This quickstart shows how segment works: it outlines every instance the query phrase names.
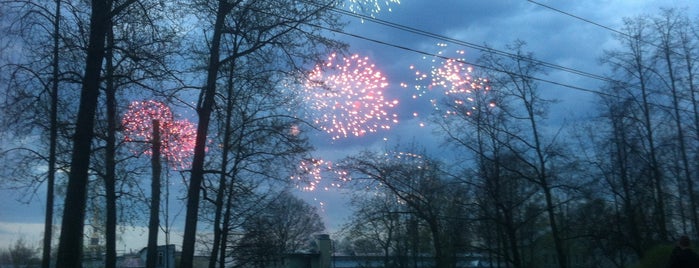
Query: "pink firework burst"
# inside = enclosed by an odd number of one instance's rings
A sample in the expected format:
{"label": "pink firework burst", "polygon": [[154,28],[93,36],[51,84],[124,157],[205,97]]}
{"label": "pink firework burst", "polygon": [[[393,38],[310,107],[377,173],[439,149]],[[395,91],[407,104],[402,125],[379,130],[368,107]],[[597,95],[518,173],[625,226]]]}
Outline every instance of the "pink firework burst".
{"label": "pink firework burst", "polygon": [[178,168],[184,169],[188,167],[189,163],[188,159],[192,156],[196,137],[196,129],[193,123],[186,120],[175,120],[169,107],[162,102],[151,100],[146,101],[135,101],[131,103],[127,112],[122,119],[122,124],[125,136],[124,140],[128,142],[140,142],[149,146],[135,146],[135,152],[140,153],[151,154],[150,143],[152,139],[153,127],[153,121],[158,120],[160,124],[161,146],[161,153],[169,163]]}
{"label": "pink firework burst", "polygon": [[[428,98],[433,108],[433,109],[442,111],[447,115],[451,115],[457,113],[463,113],[470,115],[470,110],[476,110],[483,105],[476,97],[481,97],[489,91],[488,80],[484,78],[478,78],[473,76],[473,68],[465,63],[463,56],[466,53],[462,50],[456,50],[454,55],[448,57],[444,51],[440,51],[431,61],[430,71],[422,71],[413,64],[409,67],[415,74],[416,85],[414,87],[416,91],[413,95],[413,99]],[[491,108],[495,107],[495,102],[488,102],[487,107]],[[401,87],[408,88],[408,83],[401,83]],[[448,45],[440,43],[438,47],[445,47]],[[417,116],[416,112],[413,116]]]}
{"label": "pink firework burst", "polygon": [[356,54],[348,58],[338,59],[337,54],[331,54],[325,63],[317,65],[310,73],[304,88],[304,99],[314,112],[312,115],[314,123],[331,135],[334,140],[352,135],[357,137],[382,129],[390,129],[392,124],[398,123],[398,115],[389,113],[385,110],[393,108],[398,104],[397,100],[385,100],[382,90],[388,86],[386,77],[369,61],[368,57],[361,57]]}
{"label": "pink firework burst", "polygon": [[[447,115],[465,110],[466,115],[472,114],[470,110],[474,110],[478,109],[479,102],[475,98],[476,94],[489,91],[490,90],[487,79],[481,78],[475,78],[471,75],[473,71],[472,67],[467,65],[462,61],[458,59],[446,59],[441,66],[432,70],[432,80],[431,87],[440,87],[444,89],[444,93],[448,101],[446,110]],[[489,106],[495,105],[491,102]]]}

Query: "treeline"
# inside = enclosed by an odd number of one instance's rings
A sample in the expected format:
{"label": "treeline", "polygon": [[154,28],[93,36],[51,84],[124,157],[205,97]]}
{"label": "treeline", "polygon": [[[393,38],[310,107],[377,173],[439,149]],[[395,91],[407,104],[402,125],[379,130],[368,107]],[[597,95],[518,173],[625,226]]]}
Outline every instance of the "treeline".
{"label": "treeline", "polygon": [[699,242],[696,181],[699,175],[699,113],[697,67],[699,60],[699,21],[690,19],[682,10],[664,9],[652,16],[641,16],[625,19],[617,37],[620,47],[602,53],[600,61],[607,73],[602,79],[604,85],[595,91],[595,111],[587,111],[571,124],[547,120],[555,101],[545,89],[553,86],[540,79],[550,68],[527,51],[523,42],[517,41],[507,47],[510,53],[485,53],[477,62],[485,67],[480,77],[488,77],[488,86],[475,88],[468,96],[473,98],[471,106],[460,105],[465,96],[454,94],[442,100],[433,121],[457,157],[445,160],[439,156],[367,152],[346,158],[343,163],[352,181],[373,190],[357,192],[353,204],[356,210],[340,248],[347,254],[382,254],[386,267],[416,267],[419,256],[434,255],[438,267],[455,267],[457,256],[474,255],[491,267],[661,267],[675,240],[684,234]]}

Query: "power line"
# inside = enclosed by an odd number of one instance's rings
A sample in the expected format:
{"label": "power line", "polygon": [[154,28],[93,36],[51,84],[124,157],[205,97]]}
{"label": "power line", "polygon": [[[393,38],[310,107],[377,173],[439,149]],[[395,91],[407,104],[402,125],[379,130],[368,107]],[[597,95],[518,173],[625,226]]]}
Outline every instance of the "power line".
{"label": "power line", "polygon": [[[614,97],[614,95],[577,86],[567,84],[547,79],[526,75],[520,74],[505,70],[466,61],[467,60],[452,58],[445,56],[408,47],[387,42],[363,36],[342,31],[337,29],[333,29],[323,26],[307,23],[307,25],[329,31],[359,39],[383,45],[419,54],[427,56],[430,56],[446,60],[453,60],[457,62],[484,69],[521,77],[547,83],[569,88],[585,92],[592,93]],[[526,60],[530,58],[522,58]]]}
{"label": "power line", "polygon": [[546,8],[557,12],[577,19],[585,22],[605,29],[632,39],[636,39],[636,37],[630,35],[622,32],[610,27],[606,26],[585,18],[564,11],[544,4],[531,0],[527,0],[527,1],[532,3]]}
{"label": "power line", "polygon": [[[328,28],[323,26],[306,23],[304,23],[310,26],[345,35],[355,38],[383,45],[403,50],[447,60],[453,60],[465,64],[488,70],[507,74],[559,86],[583,92],[596,94],[600,96],[604,96],[619,99],[624,97],[613,94],[560,82],[542,78],[523,74],[474,63],[469,62],[462,59],[457,59],[433,53],[407,47],[367,37],[355,34],[345,32],[340,30]],[[650,105],[666,109],[675,109],[675,108],[664,104],[652,103],[651,101]],[[680,110],[686,112],[693,112],[684,108],[677,108]],[[616,81],[622,85],[628,85],[628,83]]]}
{"label": "power line", "polygon": [[[542,65],[549,66],[569,72],[608,82],[614,82],[619,83],[619,81],[597,75],[558,65],[531,58],[524,57],[519,55],[463,41],[421,30],[407,26],[378,19],[363,15],[340,9],[332,6],[330,9],[338,13],[373,22],[401,30],[446,41],[455,43],[478,49],[482,51],[512,58],[519,60],[523,60]],[[504,73],[569,88],[585,92],[611,96],[613,95],[594,90],[537,77],[514,73],[509,71],[470,62],[463,59],[456,59],[433,53],[424,51],[371,38],[356,34],[349,33],[338,29],[334,29],[324,26],[305,22],[304,24],[324,30],[383,45],[428,56],[449,60],[453,60],[483,69]],[[262,10],[254,10],[258,12],[273,16],[281,16]],[[311,1],[303,1],[309,4],[319,7],[325,7]]]}
{"label": "power line", "polygon": [[[514,59],[527,61],[547,67],[609,83],[625,86],[634,86],[629,83],[608,77],[587,72],[577,69],[519,55],[485,46],[449,37],[404,25],[383,20],[374,17],[356,13],[335,7],[329,8],[334,12],[353,17],[403,31],[436,39],[447,42],[453,43],[485,52],[508,57]],[[499,70],[478,64],[467,62],[463,60],[454,59],[435,54],[417,50],[398,45],[394,45],[386,42],[340,31],[339,33],[357,38],[422,54],[440,58],[456,60],[466,64],[481,68],[523,77],[534,80],[594,94],[618,98],[618,96],[612,94],[555,81],[537,77],[527,77],[504,70]],[[528,1],[551,9],[603,28],[635,40],[652,45],[657,48],[665,49],[659,46],[614,29],[595,22],[539,3],[532,0]],[[667,108],[671,107],[659,104],[654,104],[657,106]],[[671,50],[670,53],[682,55]],[[679,98],[688,101],[692,101],[685,98]],[[310,4],[319,5],[311,2],[306,2]],[[683,111],[691,112],[683,108]]]}
{"label": "power line", "polygon": [[552,63],[535,59],[523,57],[519,55],[478,44],[473,43],[422,30],[408,26],[403,25],[348,11],[335,7],[330,7],[334,12],[360,19],[364,21],[368,21],[396,29],[411,33],[436,39],[446,42],[452,43],[485,52],[532,62],[542,66],[570,73],[606,82],[615,82],[615,81],[607,77],[600,75]]}
{"label": "power line", "polygon": [[[543,78],[523,74],[474,63],[461,59],[457,59],[420,50],[375,39],[355,34],[349,33],[343,31],[309,23],[304,23],[310,26],[344,35],[363,40],[387,46],[415,53],[447,60],[453,60],[465,64],[484,69],[533,80],[542,82],[567,88],[583,92],[596,94],[600,96],[604,96],[619,99],[624,97],[613,94],[578,86],[568,84]],[[676,109],[664,104],[653,103],[649,103],[650,105],[667,109]],[[610,79],[611,81],[620,85],[630,85],[628,83]],[[684,108],[678,108],[679,110],[687,112],[693,112]],[[526,60],[531,58],[522,58]]]}
{"label": "power line", "polygon": [[684,57],[685,55],[681,53],[676,52],[670,48],[661,46],[649,41],[643,40],[640,35],[631,35],[601,24],[596,22],[568,12],[537,2],[533,0],[526,0],[529,2],[551,10],[579,20],[596,26],[607,30],[617,34],[625,37],[630,40],[633,40],[650,45],[654,47],[662,50],[666,50],[670,53],[680,56]]}
{"label": "power line", "polygon": [[[453,42],[458,44],[463,43],[485,52],[496,54],[518,60],[523,60],[576,74],[580,73],[589,74],[584,76],[610,83],[625,86],[631,86],[629,83],[593,74],[567,67],[561,66],[543,61],[525,57],[515,54],[499,50],[473,44],[468,42],[462,41],[406,26],[339,9],[331,6],[331,9],[339,13],[385,25],[386,24],[395,25],[390,27],[433,38],[448,42]],[[447,60],[454,60],[461,63],[484,69],[507,74],[559,86],[583,92],[591,93],[614,98],[623,98],[620,96],[583,87],[568,84],[539,77],[527,75],[470,62],[463,59],[457,59],[400,45],[356,34],[350,33],[337,29],[333,29],[325,26],[304,22],[306,25],[324,30],[391,47],[419,54]],[[668,109],[673,109],[673,107],[661,104],[650,103],[651,105]],[[261,10],[254,10],[258,12],[274,16],[281,16]],[[307,2],[308,4],[319,5],[315,3]],[[687,112],[692,112],[685,109],[680,109]],[[566,71],[568,69],[573,71]]]}
{"label": "power line", "polygon": [[[438,34],[408,26],[349,11],[336,7],[330,7],[331,10],[337,13],[357,18],[363,21],[368,21],[403,31],[452,43],[485,52],[508,57],[514,59],[528,61],[546,67],[597,80],[608,83],[627,86],[632,86],[630,83],[604,76],[591,73],[577,69],[556,64],[541,60],[530,58],[489,47],[453,38]],[[656,45],[595,22],[549,6],[541,4],[532,0],[528,1],[556,11],[603,28],[635,40],[649,44],[657,48],[664,49]],[[528,77],[531,79],[556,85],[578,90],[602,95],[615,96],[611,94],[602,92],[596,90],[588,89],[547,79],[532,77]],[[370,40],[361,36],[355,35],[353,37],[379,43],[386,43],[378,40]],[[443,58],[445,57],[422,51],[412,51],[422,54],[426,53],[432,56]],[[481,65],[472,63],[464,62],[464,63],[478,67],[488,69],[492,69]],[[319,4],[307,1],[303,1],[307,3],[318,6]],[[681,55],[671,50],[670,53]],[[507,73],[503,70],[494,70],[497,71]],[[683,99],[687,101],[691,100]]]}

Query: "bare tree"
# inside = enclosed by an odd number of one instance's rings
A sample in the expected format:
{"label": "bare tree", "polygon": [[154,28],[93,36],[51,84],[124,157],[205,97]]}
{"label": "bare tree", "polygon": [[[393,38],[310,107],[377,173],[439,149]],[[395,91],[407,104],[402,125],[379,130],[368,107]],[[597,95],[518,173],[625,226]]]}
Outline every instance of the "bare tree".
{"label": "bare tree", "polygon": [[513,51],[513,56],[508,58],[489,53],[485,54],[479,61],[491,70],[489,77],[492,87],[496,90],[504,92],[501,107],[511,119],[511,127],[504,129],[507,138],[499,143],[515,156],[524,167],[511,168],[507,166],[503,167],[515,172],[537,186],[543,195],[551,233],[559,267],[563,268],[568,266],[566,250],[557,215],[558,198],[555,193],[556,189],[555,181],[557,176],[554,172],[555,161],[561,161],[561,152],[559,146],[555,141],[555,137],[548,138],[551,134],[545,132],[542,125],[547,114],[549,105],[552,101],[543,98],[533,77],[543,71],[531,54],[523,51],[525,44],[521,41],[517,41],[508,48]]}
{"label": "bare tree", "polygon": [[[668,113],[670,114],[674,125],[675,140],[677,153],[680,157],[676,157],[676,175],[685,187],[679,187],[679,189],[686,187],[689,205],[689,212],[694,234],[699,236],[699,218],[697,210],[697,199],[694,189],[688,149],[684,122],[687,116],[684,112],[685,105],[682,103],[690,91],[687,84],[682,83],[679,78],[682,65],[687,63],[680,52],[683,44],[688,45],[680,39],[683,32],[687,32],[690,25],[689,19],[683,14],[675,10],[663,9],[661,14],[653,19],[653,29],[660,43],[656,53],[654,61],[659,63],[658,70],[654,70],[661,84],[670,94],[671,101]],[[677,202],[684,202],[683,199]]]}
{"label": "bare tree", "polygon": [[209,155],[220,154],[220,172],[217,183],[213,182],[203,189],[207,195],[211,193],[212,198],[206,198],[214,207],[214,233],[210,266],[217,262],[223,265],[225,256],[226,239],[230,212],[236,197],[230,196],[238,185],[254,178],[266,178],[270,182],[283,186],[287,184],[288,175],[296,165],[311,149],[304,137],[292,130],[301,124],[300,120],[288,115],[292,95],[278,93],[283,78],[267,58],[258,58],[259,62],[247,60],[248,64],[235,68],[228,66],[224,67],[228,74],[224,93],[220,95],[225,97],[223,110],[215,112],[214,119],[218,122],[216,140],[221,142],[220,150],[210,151]]}
{"label": "bare tree", "polygon": [[54,190],[56,169],[58,134],[58,116],[59,60],[59,42],[58,37],[60,29],[60,25],[61,1],[57,0],[54,15],[54,40],[53,44],[52,75],[51,103],[50,126],[48,171],[47,184],[46,214],[44,224],[44,232],[42,258],[42,268],[50,268],[52,235],[53,231]]}
{"label": "bare tree", "polygon": [[116,265],[116,236],[117,214],[116,172],[116,153],[117,149],[116,132],[118,124],[117,113],[116,85],[114,77],[115,73],[114,52],[113,48],[115,43],[114,36],[113,23],[110,23],[107,34],[106,67],[106,76],[108,77],[105,82],[106,110],[107,131],[105,141],[105,157],[104,162],[105,166],[104,175],[104,185],[106,206],[105,233],[105,268],[114,268]]}
{"label": "bare tree", "polygon": [[34,267],[42,262],[37,258],[38,251],[34,248],[27,244],[23,237],[12,243],[7,249],[0,250],[0,265],[7,265],[11,267]]}
{"label": "bare tree", "polygon": [[317,213],[316,208],[306,203],[302,200],[288,192],[282,192],[268,202],[264,209],[260,210],[257,214],[247,219],[243,226],[243,233],[241,238],[235,246],[236,250],[232,253],[235,258],[234,267],[269,267],[284,254],[297,252],[310,246],[312,235],[322,232],[325,228],[320,217]]}
{"label": "bare tree", "polygon": [[[610,129],[608,142],[600,143],[600,159],[595,161],[600,169],[606,184],[614,195],[614,202],[617,207],[616,211],[618,219],[617,223],[618,228],[623,229],[628,239],[622,239],[640,258],[648,245],[648,236],[641,231],[644,225],[643,220],[648,212],[642,208],[642,204],[653,197],[648,190],[644,179],[633,166],[639,160],[637,139],[627,131],[633,123],[633,118],[626,117],[625,107],[629,107],[625,101],[620,103],[611,103],[606,117],[609,121]],[[596,132],[601,136],[601,132]]]}
{"label": "bare tree", "polygon": [[650,60],[650,45],[643,40],[649,40],[649,19],[641,16],[633,19],[625,19],[623,31],[628,35],[619,37],[624,45],[623,50],[606,52],[603,58],[603,62],[611,67],[616,73],[620,80],[627,83],[614,85],[613,89],[622,91],[629,101],[626,105],[633,105],[633,110],[628,110],[635,113],[627,115],[636,119],[636,125],[641,129],[642,147],[644,169],[649,171],[644,175],[653,186],[653,213],[652,217],[657,233],[657,239],[666,241],[668,237],[665,182],[659,157],[656,133],[657,123],[653,116],[658,115],[656,106],[652,106],[651,100],[656,92],[651,91],[657,81],[653,79],[655,68]]}
{"label": "bare tree", "polygon": [[517,140],[510,135],[518,131],[513,123],[514,119],[508,113],[508,93],[498,88],[491,88],[491,84],[480,78],[472,78],[477,81],[479,80],[484,83],[468,91],[446,95],[439,103],[440,111],[449,111],[446,115],[438,114],[432,118],[438,124],[440,132],[445,136],[446,142],[458,151],[463,151],[465,156],[461,168],[472,171],[462,177],[463,183],[476,186],[476,192],[480,225],[484,226],[482,231],[484,242],[483,249],[498,258],[492,262],[503,260],[515,267],[523,267],[522,246],[523,241],[521,231],[531,219],[524,218],[524,211],[527,206],[533,204],[531,200],[538,191],[518,173],[527,170],[526,164],[517,157],[510,147]]}
{"label": "bare tree", "polygon": [[83,232],[84,224],[74,224],[75,222],[82,223],[85,218],[85,213],[89,167],[92,141],[94,134],[93,130],[95,123],[95,113],[97,108],[103,62],[105,54],[105,43],[110,24],[111,16],[119,14],[136,0],[129,0],[117,3],[103,0],[92,0],[91,6],[87,52],[85,59],[85,70],[83,75],[80,102],[77,117],[75,134],[73,138],[73,146],[69,177],[62,222],[57,261],[57,267],[81,267]]}
{"label": "bare tree", "polygon": [[[48,153],[41,153],[39,148],[35,145],[26,146],[25,152],[36,151],[35,160],[27,159],[28,163],[47,162],[46,183],[46,206],[42,260],[42,267],[49,267],[51,256],[51,246],[53,238],[54,196],[54,187],[59,166],[59,127],[59,83],[65,83],[61,80],[62,73],[66,70],[61,70],[60,62],[64,36],[62,31],[61,1],[55,1],[54,5],[47,3],[37,3],[29,1],[8,1],[5,7],[7,12],[17,15],[9,27],[3,30],[6,38],[16,37],[21,41],[15,44],[36,51],[36,58],[30,56],[19,58],[8,58],[1,68],[11,73],[8,83],[8,98],[3,110],[7,117],[2,119],[6,126],[19,126],[17,136],[23,136],[35,129],[47,136],[48,146]],[[17,158],[17,153],[7,152],[13,158]],[[52,46],[44,46],[45,42],[50,42]],[[33,108],[28,108],[25,104],[29,104]],[[40,178],[37,183],[45,180]],[[17,166],[8,168],[22,168]],[[10,41],[5,39],[3,43]]]}
{"label": "bare tree", "polygon": [[[391,192],[377,192],[355,191],[351,203],[355,210],[345,228],[348,232],[347,237],[352,244],[357,244],[355,251],[363,251],[363,253],[383,253],[383,267],[391,267],[392,260],[406,257],[398,255],[404,251],[398,250],[399,244],[405,244],[405,241],[399,241],[401,234],[406,231],[402,218],[409,214]],[[372,252],[367,250],[375,247],[382,252]]]}
{"label": "bare tree", "polygon": [[385,155],[368,152],[364,152],[358,155],[347,157],[338,165],[341,170],[346,171],[351,180],[372,185],[379,184],[409,208],[411,213],[427,226],[432,242],[436,267],[453,267],[455,263],[453,247],[449,243],[449,234],[445,232],[448,222],[444,205],[457,200],[447,192],[450,187],[456,187],[456,184],[447,180],[445,171],[439,169],[440,165],[426,157],[410,153],[398,153]]}
{"label": "bare tree", "polygon": [[[309,25],[327,25],[333,28],[336,23],[336,17],[327,12],[336,3],[332,1],[311,1],[302,3],[290,1],[220,1],[203,1],[196,3],[200,8],[202,17],[213,18],[211,35],[206,43],[210,44],[206,56],[208,60],[206,67],[206,82],[202,88],[197,106],[198,122],[197,137],[188,189],[187,213],[185,221],[181,266],[186,267],[192,266],[201,187],[204,179],[204,170],[205,150],[212,113],[216,102],[215,97],[218,93],[217,84],[221,69],[224,64],[237,65],[241,59],[255,53],[270,53],[267,49],[272,48],[280,53],[273,53],[294,67],[297,60],[315,59],[320,51],[311,49],[311,47],[323,47],[334,44],[318,34],[320,29]],[[227,41],[234,45],[226,48]]]}

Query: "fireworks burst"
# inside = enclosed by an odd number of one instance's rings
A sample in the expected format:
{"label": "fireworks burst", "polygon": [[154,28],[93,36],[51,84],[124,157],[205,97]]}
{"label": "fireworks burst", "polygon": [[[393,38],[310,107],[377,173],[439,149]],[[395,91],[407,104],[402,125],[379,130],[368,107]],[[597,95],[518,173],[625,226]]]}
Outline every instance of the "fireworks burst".
{"label": "fireworks burst", "polygon": [[325,162],[319,159],[308,159],[300,162],[297,168],[297,173],[291,176],[291,180],[295,183],[297,188],[303,191],[314,191],[323,179],[321,175],[322,171],[321,167],[323,166]]}
{"label": "fireworks burst", "polygon": [[[432,58],[430,62],[431,64],[429,71],[422,71],[414,65],[410,65],[409,69],[414,72],[416,84],[414,86],[416,91],[412,96],[413,99],[427,98],[434,110],[443,110],[445,116],[461,113],[471,116],[471,111],[479,109],[483,104],[476,100],[477,95],[486,93],[491,89],[488,85],[488,80],[484,78],[473,78],[473,68],[465,63],[463,56],[466,52],[462,50],[455,50],[455,56],[447,56],[444,51],[438,52],[436,57]],[[495,102],[489,101],[486,107],[495,107]],[[441,43],[437,45],[443,49],[448,45]],[[406,83],[401,83],[401,87],[406,88],[410,86]],[[420,116],[416,111],[412,116],[417,117]],[[425,124],[420,122],[421,126]]]}
{"label": "fireworks burst", "polygon": [[[139,142],[142,144],[149,144],[152,139],[153,125],[153,120],[158,120],[160,124],[161,146],[161,153],[169,163],[176,167],[183,169],[187,167],[195,145],[196,131],[194,124],[186,120],[175,120],[169,107],[165,104],[161,102],[152,100],[146,101],[135,101],[131,103],[127,112],[122,119],[122,124],[125,136],[124,140],[127,142]],[[150,145],[146,146],[136,145],[134,151],[137,153],[151,154]]]}
{"label": "fireworks burst", "polygon": [[335,173],[332,162],[327,161],[320,159],[312,159],[306,159],[301,161],[298,166],[295,174],[291,176],[291,180],[296,184],[296,188],[306,192],[312,192],[321,189],[327,191],[332,189],[341,188],[341,184],[337,182],[324,183],[323,178],[326,173]]}
{"label": "fireworks burst", "polygon": [[380,129],[390,129],[392,124],[398,123],[398,115],[389,113],[384,109],[393,108],[398,104],[397,100],[388,101],[384,99],[383,90],[388,84],[384,75],[379,71],[375,69],[375,65],[371,63],[367,57],[361,57],[356,54],[348,58],[339,59],[335,53],[328,57],[326,63],[317,65],[310,73],[304,88],[304,100],[310,107],[314,111],[312,115],[314,123],[331,135],[333,140],[353,135],[359,137],[371,132],[375,132]]}
{"label": "fireworks burst", "polygon": [[401,0],[347,0],[344,5],[350,12],[357,13],[367,14],[373,18],[377,14],[381,12],[384,8],[390,12],[392,11],[391,5],[399,5]]}

